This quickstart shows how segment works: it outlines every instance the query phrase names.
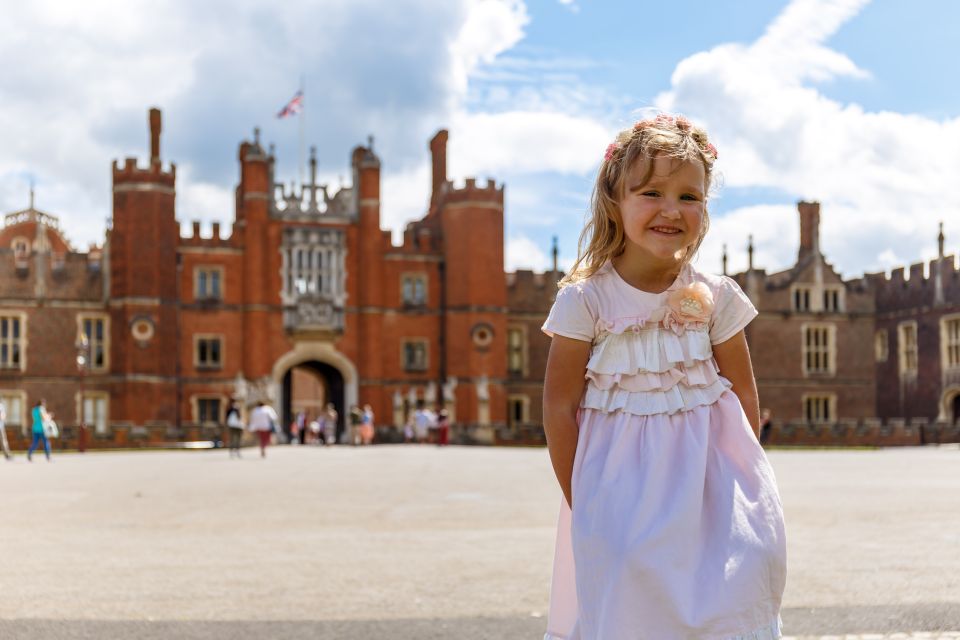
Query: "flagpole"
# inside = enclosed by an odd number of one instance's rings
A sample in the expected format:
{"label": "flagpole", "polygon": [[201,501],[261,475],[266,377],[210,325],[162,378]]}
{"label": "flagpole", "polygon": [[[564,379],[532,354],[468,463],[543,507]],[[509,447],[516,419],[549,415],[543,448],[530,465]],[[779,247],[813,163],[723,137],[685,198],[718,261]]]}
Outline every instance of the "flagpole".
{"label": "flagpole", "polygon": [[305,160],[305,93],[304,94],[305,86],[304,76],[301,74],[300,82],[301,104],[299,123],[299,172],[301,189],[303,188],[304,182]]}

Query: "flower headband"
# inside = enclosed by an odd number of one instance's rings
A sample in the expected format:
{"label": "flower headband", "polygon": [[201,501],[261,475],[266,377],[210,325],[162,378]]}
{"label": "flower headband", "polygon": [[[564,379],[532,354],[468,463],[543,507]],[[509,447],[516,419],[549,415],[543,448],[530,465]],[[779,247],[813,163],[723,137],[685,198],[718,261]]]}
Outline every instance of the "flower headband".
{"label": "flower headband", "polygon": [[[603,160],[608,161],[632,139],[634,135],[650,127],[661,127],[674,126],[683,133],[689,133],[692,128],[691,122],[686,118],[682,116],[675,117],[667,114],[659,114],[655,118],[640,120],[633,125],[632,129],[623,131],[618,135],[616,140],[607,146]],[[717,148],[709,142],[704,145],[695,139],[703,152],[711,154],[715,161],[718,157]]]}

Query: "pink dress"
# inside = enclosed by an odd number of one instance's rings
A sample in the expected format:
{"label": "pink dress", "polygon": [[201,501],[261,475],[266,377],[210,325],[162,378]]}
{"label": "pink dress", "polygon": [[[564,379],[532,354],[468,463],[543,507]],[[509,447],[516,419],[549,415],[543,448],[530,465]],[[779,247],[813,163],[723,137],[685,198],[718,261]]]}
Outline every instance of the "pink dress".
{"label": "pink dress", "polygon": [[785,536],[782,511],[774,474],[728,381],[718,374],[711,347],[737,335],[758,312],[732,279],[699,273],[687,265],[669,290],[655,295],[632,287],[608,264],[588,280],[561,289],[543,329],[548,334],[592,342],[578,424],[579,434],[572,479],[573,511],[562,500],[546,640],[769,640],[781,637],[779,612],[786,574]]}

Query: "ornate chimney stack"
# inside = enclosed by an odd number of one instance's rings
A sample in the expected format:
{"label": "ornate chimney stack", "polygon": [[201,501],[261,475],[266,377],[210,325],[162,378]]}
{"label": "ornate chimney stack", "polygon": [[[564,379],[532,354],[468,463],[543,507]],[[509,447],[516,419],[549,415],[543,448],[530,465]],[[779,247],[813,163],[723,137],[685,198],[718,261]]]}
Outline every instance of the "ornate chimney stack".
{"label": "ornate chimney stack", "polygon": [[727,245],[723,243],[722,252],[722,274],[727,276],[728,272],[728,260]]}
{"label": "ornate chimney stack", "polygon": [[160,136],[162,127],[161,124],[161,111],[157,108],[151,108],[149,111],[149,121],[151,141],[150,146],[150,161],[151,165],[160,164]]}
{"label": "ornate chimney stack", "polygon": [[798,259],[801,259],[810,254],[819,255],[820,253],[819,238],[820,202],[808,202],[802,201],[797,204],[800,218],[800,245]]}
{"label": "ornate chimney stack", "polygon": [[938,256],[941,260],[945,257],[945,238],[943,230],[943,223],[942,220],[939,224],[938,245]]}
{"label": "ornate chimney stack", "polygon": [[437,132],[431,140],[429,144],[432,160],[432,179],[431,206],[433,206],[436,201],[440,191],[447,180],[446,150],[448,138],[448,131],[444,129]]}
{"label": "ornate chimney stack", "polygon": [[553,273],[558,273],[558,236],[553,236],[552,256],[553,260]]}

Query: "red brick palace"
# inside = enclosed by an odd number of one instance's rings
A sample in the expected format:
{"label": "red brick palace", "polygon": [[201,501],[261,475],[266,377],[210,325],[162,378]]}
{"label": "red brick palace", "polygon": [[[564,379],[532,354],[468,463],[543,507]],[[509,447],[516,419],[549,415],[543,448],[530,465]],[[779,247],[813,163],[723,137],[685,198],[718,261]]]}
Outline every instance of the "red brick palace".
{"label": "red brick palace", "polygon": [[[333,191],[316,181],[316,161],[311,157],[309,182],[295,189],[275,180],[273,151],[264,149],[257,135],[239,145],[239,176],[232,233],[226,238],[214,222],[211,237],[201,237],[199,222],[185,238],[175,217],[176,166],[161,162],[161,114],[154,108],[149,113],[150,155],[145,167],[132,157],[112,166],[113,213],[104,243],[85,252],[74,251],[54,216],[30,207],[7,215],[0,231],[0,397],[8,409],[8,432],[18,448],[30,405],[43,396],[62,427],[64,447],[76,445],[81,417],[88,426],[89,447],[140,446],[213,438],[231,397],[248,407],[260,399],[276,405],[286,426],[295,411],[332,401],[339,411],[342,433],[349,406],[371,404],[380,425],[401,426],[418,400],[448,409],[460,440],[542,442],[542,381],[549,341],[539,329],[557,291],[556,246],[553,272],[503,271],[503,186],[470,178],[458,187],[446,175],[446,130],[429,141],[433,176],[430,203],[423,217],[407,226],[400,247],[380,225],[380,161],[370,144],[352,150],[352,183]],[[774,443],[900,443],[960,438],[955,425],[960,414],[960,275],[940,236],[940,256],[929,265],[913,264],[907,280],[903,269],[844,282],[819,251],[819,204],[799,203],[801,242],[795,266],[771,275],[753,266],[734,276],[761,312],[748,329],[762,405],[774,410]]]}

